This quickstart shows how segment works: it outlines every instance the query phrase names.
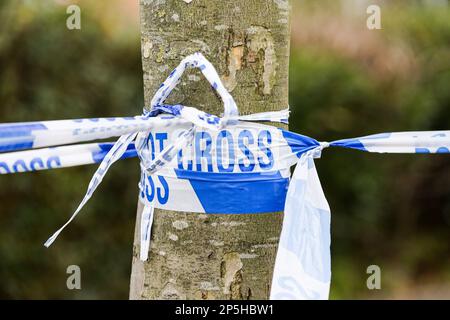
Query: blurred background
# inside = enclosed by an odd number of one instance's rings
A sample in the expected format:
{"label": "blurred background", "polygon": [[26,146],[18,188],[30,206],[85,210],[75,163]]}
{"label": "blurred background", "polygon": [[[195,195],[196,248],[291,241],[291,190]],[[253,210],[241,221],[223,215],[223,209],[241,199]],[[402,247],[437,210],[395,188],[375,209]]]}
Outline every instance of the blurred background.
{"label": "blurred background", "polygon": [[[450,129],[450,7],[447,0],[409,1],[324,0],[316,1],[293,0],[290,80],[291,130],[326,141],[388,131]],[[317,163],[319,174],[332,211],[332,278],[331,299],[397,298],[450,298],[450,157],[443,155],[384,155],[329,149]],[[143,105],[143,99],[138,0],[82,1],[34,1],[2,0],[0,4],[0,122],[9,122],[89,117],[135,115]],[[47,250],[41,244],[68,216],[82,198],[95,166],[1,176],[0,184],[0,298],[7,299],[127,299],[128,295],[139,170],[136,158],[116,163],[93,199],[56,245]],[[67,31],[67,4],[77,3],[82,9],[82,31]],[[69,264],[80,265],[82,272],[82,290],[68,290],[66,269]],[[369,4],[380,4],[382,30],[368,30],[366,9]],[[382,290],[368,290],[366,268],[373,264],[381,266]]]}

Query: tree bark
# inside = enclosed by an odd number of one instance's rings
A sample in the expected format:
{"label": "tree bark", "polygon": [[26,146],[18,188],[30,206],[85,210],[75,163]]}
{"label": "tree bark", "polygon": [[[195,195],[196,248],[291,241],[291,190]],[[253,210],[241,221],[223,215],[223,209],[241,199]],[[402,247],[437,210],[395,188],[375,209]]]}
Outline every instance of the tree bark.
{"label": "tree bark", "polygon": [[[225,85],[235,99],[241,114],[278,110],[288,107],[288,81],[290,4],[288,0],[220,0],[141,0],[141,37],[145,100],[148,106],[153,95],[172,69],[187,55],[199,51],[215,66]],[[130,299],[268,299],[276,250],[282,223],[282,213],[227,215],[213,215],[155,210],[149,259],[145,264],[139,260],[139,238],[142,204],[138,204],[130,290]],[[191,70],[183,79],[168,101],[196,107],[219,116],[223,111],[222,101],[214,95],[209,85],[198,70]]]}

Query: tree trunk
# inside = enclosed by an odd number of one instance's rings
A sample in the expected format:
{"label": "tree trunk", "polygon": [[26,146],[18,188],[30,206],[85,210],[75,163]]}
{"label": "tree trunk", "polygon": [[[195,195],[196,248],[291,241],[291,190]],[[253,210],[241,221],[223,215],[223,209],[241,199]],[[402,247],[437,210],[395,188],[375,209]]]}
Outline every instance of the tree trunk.
{"label": "tree trunk", "polygon": [[[288,0],[220,0],[141,0],[141,37],[145,100],[148,106],[153,95],[172,69],[187,55],[199,51],[215,66],[225,85],[235,99],[241,114],[278,110],[288,107],[288,80],[290,4]],[[145,264],[139,260],[139,241],[141,205],[139,203],[136,223],[130,292],[130,299],[268,299],[276,250],[282,222],[282,213],[227,215],[213,215],[155,210],[149,259]],[[169,103],[182,103],[216,115],[223,113],[222,102],[214,94],[209,85],[198,70],[192,70],[187,74],[169,99]]]}

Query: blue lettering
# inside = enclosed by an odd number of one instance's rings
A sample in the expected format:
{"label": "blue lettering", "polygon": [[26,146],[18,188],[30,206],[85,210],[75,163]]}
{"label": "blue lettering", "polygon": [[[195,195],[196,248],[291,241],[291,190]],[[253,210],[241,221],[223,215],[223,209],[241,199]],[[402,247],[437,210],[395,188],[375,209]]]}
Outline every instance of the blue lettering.
{"label": "blue lettering", "polygon": [[56,167],[57,167],[61,166],[61,162],[59,157],[58,156],[55,156],[48,158],[47,163],[47,167],[48,169],[52,169],[53,168],[52,163],[53,162],[55,163]]}
{"label": "blue lettering", "polygon": [[159,152],[162,152],[164,148],[164,141],[167,140],[167,133],[156,133],[155,138],[156,136],[156,140],[160,141],[159,142],[160,149]]}
{"label": "blue lettering", "polygon": [[8,165],[6,165],[8,164],[4,162],[0,162],[0,169],[2,169],[6,172],[3,173],[11,173],[11,172]]}
{"label": "blue lettering", "polygon": [[145,185],[145,195],[146,199],[150,202],[154,202],[153,201],[155,197],[155,189],[158,202],[161,204],[165,204],[168,202],[169,196],[169,186],[165,178],[161,176],[156,176],[161,184],[162,188],[158,186],[158,187],[155,188],[155,184],[152,176],[148,176],[147,178],[148,184]]}
{"label": "blue lettering", "polygon": [[160,176],[158,176],[158,178],[164,190],[164,196],[161,195],[161,188],[158,187],[157,189],[157,193],[158,201],[160,204],[166,204],[168,200],[169,196],[169,187],[167,182],[164,177]]}
{"label": "blue lettering", "polygon": [[[234,145],[233,140],[232,134],[228,131],[226,130],[222,130],[219,134],[217,138],[216,146],[217,150],[217,163],[219,172],[233,172],[235,163]],[[228,148],[228,154],[229,162],[227,167],[225,168],[223,164],[223,141],[226,137]]]}
{"label": "blue lettering", "polygon": [[[13,165],[13,172],[20,172],[29,171],[29,170],[26,165],[24,161],[25,160],[17,160]],[[23,170],[21,170],[20,171],[19,166],[21,166]]]}
{"label": "blue lettering", "polygon": [[151,191],[150,195],[148,185],[146,185],[145,189],[146,197],[149,202],[152,202],[154,198],[155,194],[155,188],[153,180],[151,176],[147,176],[149,177],[147,179],[150,185]]}
{"label": "blue lettering", "polygon": [[[254,138],[250,131],[248,130],[244,130],[240,132],[238,140],[239,149],[242,151],[245,156],[249,161],[249,165],[245,165],[244,161],[243,159],[239,159],[239,165],[240,169],[242,172],[246,172],[253,171],[254,167],[255,167],[254,156],[251,152],[248,146],[254,143]],[[247,144],[244,143],[244,138],[247,142]]]}
{"label": "blue lettering", "polygon": [[[212,135],[207,131],[200,131],[196,132],[194,141],[192,145],[194,160],[189,160],[183,153],[190,152],[191,148],[184,148],[177,153],[177,165],[178,169],[182,170],[227,173],[234,172],[237,164],[240,172],[251,172],[255,170],[255,166],[259,164],[261,170],[269,170],[273,168],[275,164],[274,154],[271,149],[272,145],[272,133],[268,130],[262,130],[254,133],[246,129],[237,132],[238,138],[236,141],[231,130],[224,130],[218,132],[217,137],[213,138],[215,144],[213,148]],[[239,150],[239,154],[237,154],[236,147],[236,143]],[[167,139],[166,133],[163,139]],[[170,161],[173,159],[166,159],[165,160]],[[214,155],[215,159],[211,159]]]}
{"label": "blue lettering", "polygon": [[182,151],[180,148],[180,151],[178,153],[178,169],[185,170],[191,170],[193,169],[193,165],[191,160],[188,160],[187,163],[187,168],[184,168],[183,162],[182,160],[183,158]]}
{"label": "blue lettering", "polygon": [[56,168],[61,166],[61,159],[57,156],[51,156],[46,161],[42,158],[38,157],[33,158],[31,161],[27,162],[23,159],[19,159],[15,161],[11,168],[9,166],[6,162],[0,162],[0,172],[3,171],[2,173],[21,172],[33,171],[47,169],[51,169]]}
{"label": "blue lettering", "polygon": [[[208,172],[212,172],[213,170],[212,166],[211,151],[211,136],[209,133],[205,132],[197,132],[195,136],[195,145],[196,165],[197,171],[202,171],[202,158],[205,158],[207,162],[207,168]],[[204,149],[202,151],[201,146],[201,140],[205,140],[206,144]]]}
{"label": "blue lettering", "polygon": [[[183,154],[181,148],[179,152],[178,153],[178,157],[177,155],[178,161],[178,169],[183,170],[193,170],[193,165],[192,160],[188,160],[187,163],[187,168],[184,168],[183,161]],[[178,137],[179,137],[186,133],[184,131],[180,133]]]}
{"label": "blue lettering", "polygon": [[[268,162],[263,162],[263,157],[259,156],[258,157],[258,161],[261,169],[266,170],[268,170],[272,168],[274,164],[273,154],[270,148],[267,146],[271,144],[272,140],[270,131],[266,130],[264,130],[259,133],[258,138],[258,146],[261,151],[265,154],[268,160]],[[267,142],[267,145],[264,142],[264,138]]]}
{"label": "blue lettering", "polygon": [[[44,169],[44,164],[42,159],[40,158],[35,158],[33,159],[32,159],[30,163],[30,167],[32,171],[39,170],[40,169]],[[38,169],[36,167],[36,165],[39,165],[40,168]]]}
{"label": "blue lettering", "polygon": [[150,132],[147,139],[146,144],[148,148],[149,141],[151,145],[150,147],[151,151],[151,160],[154,160],[155,158],[155,148],[154,139],[152,133]]}
{"label": "blue lettering", "polygon": [[143,172],[141,172],[140,186],[141,192],[140,194],[143,199],[145,195],[145,193],[144,195],[145,183],[145,176]]}

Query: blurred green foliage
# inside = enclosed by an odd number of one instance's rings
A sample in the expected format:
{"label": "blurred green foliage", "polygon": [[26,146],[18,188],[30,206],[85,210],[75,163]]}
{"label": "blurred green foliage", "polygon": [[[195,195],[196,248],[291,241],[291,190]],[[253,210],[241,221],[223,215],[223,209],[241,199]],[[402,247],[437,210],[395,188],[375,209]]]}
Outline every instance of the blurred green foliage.
{"label": "blurred green foliage", "polygon": [[[326,8],[328,2],[302,1],[293,14],[293,36],[290,77],[291,130],[322,140],[330,140],[388,131],[450,129],[450,14],[448,8],[428,8],[404,2],[383,7],[382,30],[365,31],[365,18],[346,15],[334,4]],[[356,151],[328,149],[317,163],[319,174],[332,211],[332,298],[423,297],[449,297],[450,269],[450,159],[444,155],[397,155],[365,154]],[[136,160],[125,160],[116,165],[80,216],[49,250],[40,244],[66,220],[81,199],[95,167],[91,166],[5,176],[0,180],[0,298],[123,298],[128,298],[129,280],[137,194],[138,168]],[[68,31],[65,25],[66,7],[51,2],[1,1],[0,9],[0,122],[129,115],[137,114],[143,105],[142,74],[140,56],[139,31],[135,25],[115,24],[114,14],[99,15],[98,3],[83,1],[82,31]],[[82,271],[82,291],[69,291],[66,287],[66,269],[69,264],[78,264]],[[382,272],[382,291],[369,291],[366,287],[366,267],[372,264],[380,265]],[[341,28],[327,29],[333,23]]]}
{"label": "blurred green foliage", "polygon": [[[7,176],[2,176],[0,184],[0,298],[124,298],[128,298],[128,293],[139,174],[136,159],[129,159],[114,166],[92,200],[83,211],[80,218],[60,240],[58,244],[46,250],[42,245],[48,236],[63,224],[82,199],[89,181],[96,168],[89,166]],[[119,37],[110,37],[86,3],[82,11],[82,30],[69,31],[66,27],[66,6],[39,3],[12,1],[2,1],[0,5],[0,122],[63,119],[86,117],[121,116],[140,114],[143,106],[143,89],[138,28],[128,30]],[[80,265],[82,272],[82,290],[69,291],[66,287],[66,267],[71,264]]]}
{"label": "blurred green foliage", "polygon": [[[318,5],[305,11],[301,8],[294,14],[293,49],[291,56],[290,77],[291,130],[325,141],[391,131],[437,130],[450,128],[450,12],[448,8],[433,8],[406,4],[399,6],[382,6],[382,30],[372,31],[365,30],[365,20],[333,11],[328,11]],[[330,149],[323,152],[322,159],[317,161],[318,171],[332,211],[332,298],[427,297],[450,297],[449,283],[450,279],[450,159],[446,156],[364,154],[356,151]],[[369,291],[366,287],[366,267],[372,264],[380,265],[382,275],[382,290]],[[329,34],[324,26],[310,30],[313,19],[333,24],[333,20],[342,27]],[[308,31],[309,37],[300,35]]]}

